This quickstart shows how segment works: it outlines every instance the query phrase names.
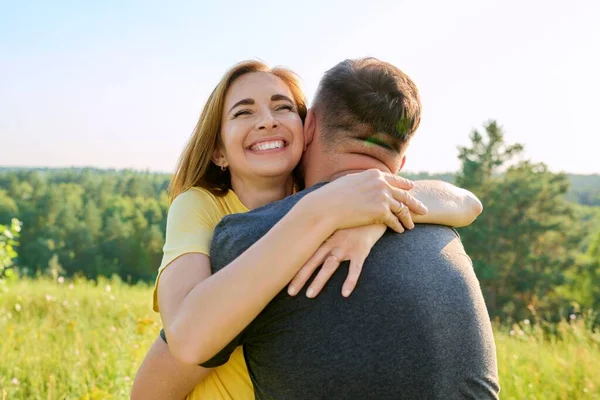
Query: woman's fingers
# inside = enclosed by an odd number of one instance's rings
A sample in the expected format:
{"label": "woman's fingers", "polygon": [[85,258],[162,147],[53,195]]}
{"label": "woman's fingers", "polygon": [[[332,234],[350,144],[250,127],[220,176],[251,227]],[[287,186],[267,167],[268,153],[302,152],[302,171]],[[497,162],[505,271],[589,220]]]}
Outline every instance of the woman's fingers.
{"label": "woman's fingers", "polygon": [[318,267],[322,265],[330,252],[329,246],[325,244],[318,249],[296,274],[288,286],[288,294],[291,296],[296,296],[305,285]]}
{"label": "woman's fingers", "polygon": [[395,211],[394,212],[394,213],[397,217],[404,227],[404,228],[409,230],[414,228],[414,224],[409,210],[408,207],[401,203],[400,204],[401,206],[399,210]]}
{"label": "woman's fingers", "polygon": [[398,175],[386,173],[387,174],[384,174],[386,181],[391,185],[399,189],[409,190],[413,188],[414,186],[414,182],[408,179],[398,176]]}
{"label": "woman's fingers", "polygon": [[356,257],[350,260],[349,272],[347,277],[343,285],[342,290],[342,295],[348,298],[355,288],[361,273],[364,261],[364,258],[358,258]]}
{"label": "woman's fingers", "polygon": [[[392,210],[400,209],[400,203],[392,199],[392,204],[388,213],[384,217],[382,223],[386,225],[393,230],[399,233],[403,233],[405,230],[397,215],[394,214]],[[394,206],[394,201],[398,205]]]}
{"label": "woman's fingers", "polygon": [[312,298],[316,297],[339,266],[341,262],[340,258],[332,254],[330,254],[325,261],[319,272],[309,287],[306,293],[306,297]]}
{"label": "woman's fingers", "polygon": [[427,213],[427,209],[426,206],[405,190],[394,188],[396,187],[390,187],[391,192],[394,199],[399,202],[407,206],[409,210],[417,214],[421,214],[423,215]]}

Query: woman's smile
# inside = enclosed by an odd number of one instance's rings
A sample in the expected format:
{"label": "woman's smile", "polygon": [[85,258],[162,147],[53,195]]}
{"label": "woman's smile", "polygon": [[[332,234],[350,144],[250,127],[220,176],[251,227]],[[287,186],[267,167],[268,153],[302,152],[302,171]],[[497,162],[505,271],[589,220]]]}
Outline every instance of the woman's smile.
{"label": "woman's smile", "polygon": [[288,146],[288,142],[286,140],[277,138],[266,138],[268,139],[263,139],[254,143],[248,147],[248,150],[256,154],[271,153],[284,150]]}

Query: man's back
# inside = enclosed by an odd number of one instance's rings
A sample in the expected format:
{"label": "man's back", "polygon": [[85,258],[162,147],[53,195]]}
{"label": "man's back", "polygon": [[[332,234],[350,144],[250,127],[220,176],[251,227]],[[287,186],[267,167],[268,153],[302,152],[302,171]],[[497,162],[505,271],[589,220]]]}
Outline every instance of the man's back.
{"label": "man's back", "polygon": [[[238,344],[243,344],[248,365],[258,398],[291,399],[323,399],[474,398],[494,398],[498,391],[495,352],[491,328],[479,286],[470,262],[454,229],[438,226],[419,226],[401,235],[388,231],[375,246],[366,261],[357,287],[349,299],[341,296],[341,286],[347,274],[347,263],[343,264],[316,299],[308,299],[302,294],[292,298],[283,290],[223,354],[216,357],[217,363]],[[217,227],[211,249],[213,269],[218,270],[228,264],[269,230],[305,193],[299,194],[249,213],[230,216]]]}

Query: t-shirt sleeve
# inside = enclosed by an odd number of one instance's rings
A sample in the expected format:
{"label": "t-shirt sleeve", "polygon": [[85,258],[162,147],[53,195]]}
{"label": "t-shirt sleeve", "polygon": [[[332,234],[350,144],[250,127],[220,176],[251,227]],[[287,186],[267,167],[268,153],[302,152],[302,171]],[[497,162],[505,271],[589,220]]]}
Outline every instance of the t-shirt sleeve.
{"label": "t-shirt sleeve", "polygon": [[200,365],[205,368],[215,368],[225,364],[229,361],[229,359],[238,346],[244,345],[243,344],[242,336],[245,334],[242,332],[224,348],[218,353],[213,357]]}
{"label": "t-shirt sleeve", "polygon": [[[215,368],[225,364],[229,361],[229,359],[237,347],[242,346],[242,340],[241,338],[243,333],[238,335],[238,336],[216,355],[207,361],[199,365],[205,368]],[[168,341],[165,334],[164,329],[161,329],[160,336],[163,341],[168,344]]]}
{"label": "t-shirt sleeve", "polygon": [[176,259],[185,254],[192,253],[209,254],[214,228],[223,216],[214,197],[209,193],[201,190],[191,189],[178,196],[170,206],[167,218],[165,244],[163,248],[163,256],[156,281],[154,290],[153,309],[158,312],[157,290],[160,277],[163,271]]}

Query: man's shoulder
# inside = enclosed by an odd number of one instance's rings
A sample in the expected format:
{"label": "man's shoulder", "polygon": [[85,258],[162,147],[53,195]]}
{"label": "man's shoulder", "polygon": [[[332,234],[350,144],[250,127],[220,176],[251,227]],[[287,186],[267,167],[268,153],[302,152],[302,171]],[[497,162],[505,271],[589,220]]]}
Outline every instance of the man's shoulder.
{"label": "man's shoulder", "polygon": [[219,222],[215,228],[212,240],[210,252],[213,270],[218,270],[236,258],[264,235],[288,213],[301,198],[319,187],[311,187],[311,188],[297,193],[279,201],[264,206],[245,213],[233,214],[226,216]]}
{"label": "man's shoulder", "polygon": [[460,236],[456,228],[448,226],[443,225],[431,224],[416,224],[415,227],[417,229],[416,232],[421,235],[427,235],[437,237],[446,237],[450,236],[457,239],[460,239]]}
{"label": "man's shoulder", "polygon": [[217,229],[224,229],[234,223],[237,228],[240,224],[247,223],[257,223],[257,221],[261,221],[265,223],[272,220],[274,218],[281,218],[296,204],[305,196],[311,192],[325,185],[327,183],[321,183],[293,194],[281,200],[271,203],[265,205],[242,214],[232,214],[223,218]]}
{"label": "man's shoulder", "polygon": [[440,251],[449,244],[455,242],[462,248],[459,234],[454,228],[446,226],[430,224],[416,224],[413,229],[400,234],[388,229],[386,233],[377,243],[373,249],[376,253],[397,254],[407,252],[414,255],[429,254],[433,251]]}
{"label": "man's shoulder", "polygon": [[457,230],[453,227],[443,225],[431,224],[425,224],[417,223],[413,229],[400,234],[388,229],[387,233],[403,240],[412,241],[416,241],[424,239],[426,237],[430,239],[438,239],[447,238],[460,239],[460,236]]}

